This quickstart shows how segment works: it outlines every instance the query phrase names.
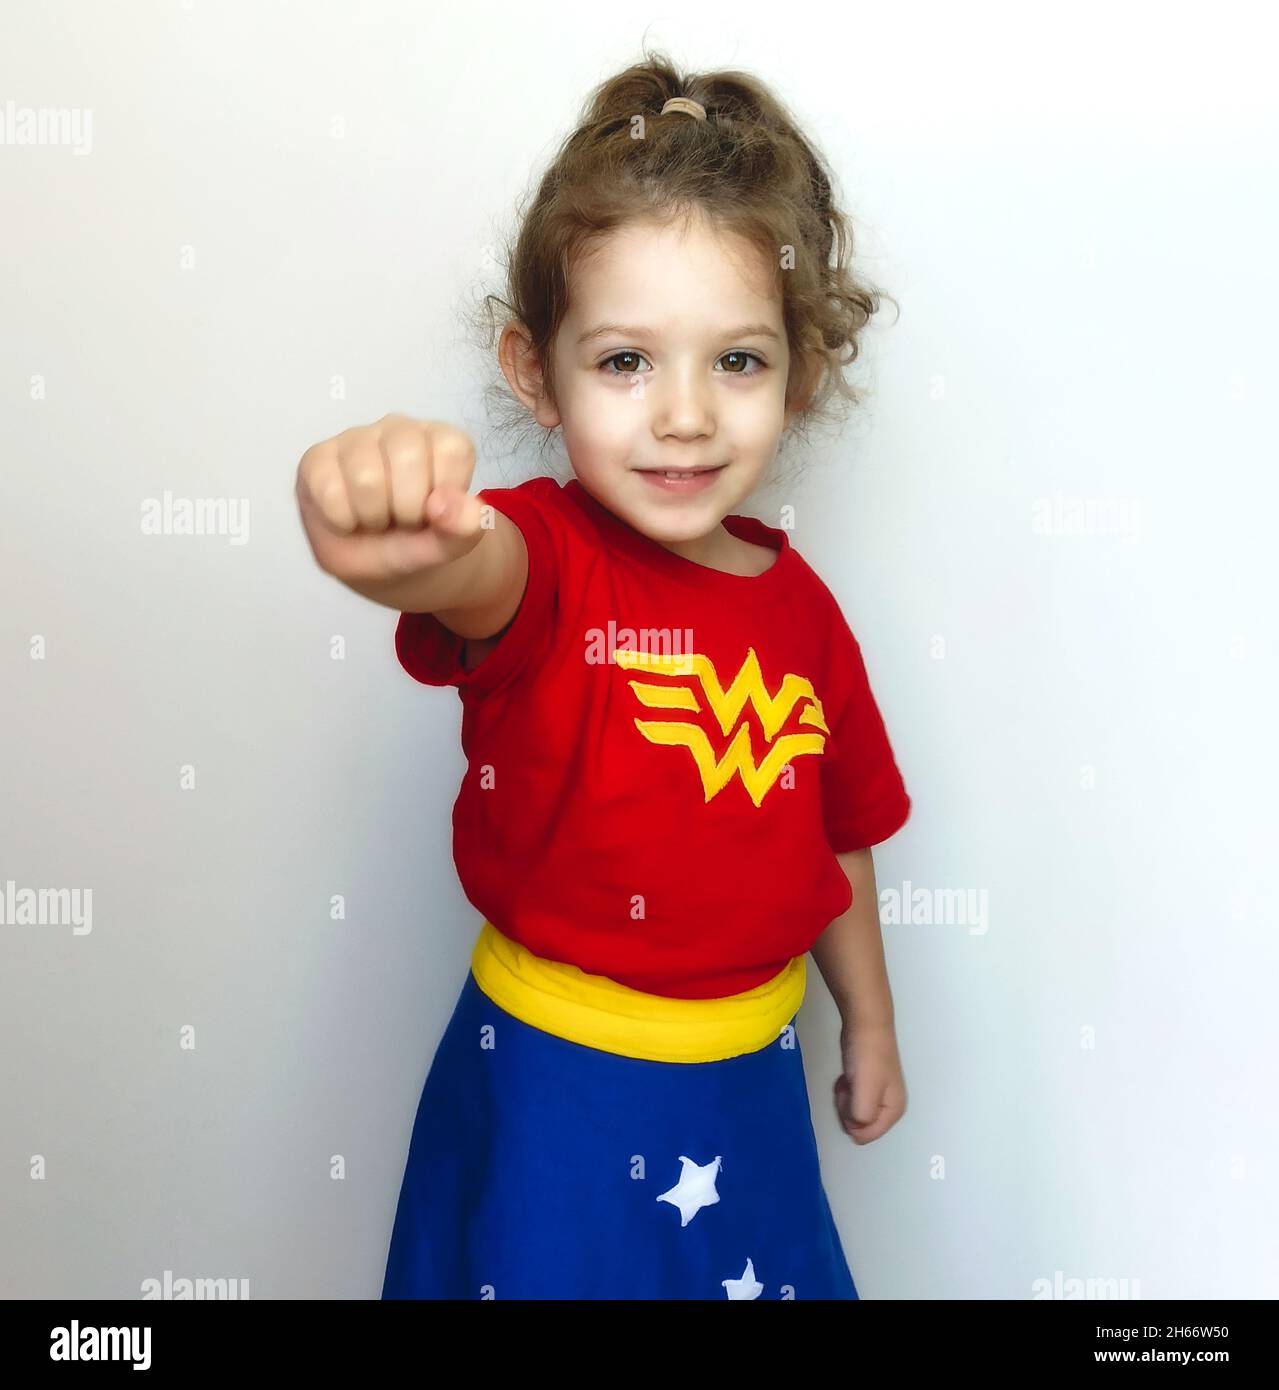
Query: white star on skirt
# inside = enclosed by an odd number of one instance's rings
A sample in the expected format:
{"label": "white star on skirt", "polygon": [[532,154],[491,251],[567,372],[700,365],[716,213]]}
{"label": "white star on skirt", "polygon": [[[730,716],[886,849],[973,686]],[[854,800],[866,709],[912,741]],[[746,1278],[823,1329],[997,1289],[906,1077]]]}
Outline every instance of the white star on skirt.
{"label": "white star on skirt", "polygon": [[740,1279],[728,1279],[721,1281],[729,1300],[750,1300],[758,1298],[764,1286],[756,1280],[752,1262],[748,1257],[745,1269]]}
{"label": "white star on skirt", "polygon": [[705,1165],[699,1165],[687,1157],[680,1155],[680,1162],[682,1166],[679,1180],[676,1185],[656,1198],[660,1201],[667,1201],[678,1207],[681,1213],[681,1227],[685,1227],[701,1207],[717,1203],[720,1199],[715,1187],[715,1176],[722,1166],[720,1156],[716,1156],[711,1162]]}
{"label": "white star on skirt", "polygon": [[[680,1155],[681,1171],[679,1181],[656,1199],[677,1206],[681,1213],[681,1228],[685,1227],[692,1218],[702,1207],[718,1203],[720,1199],[715,1186],[715,1179],[722,1166],[722,1156],[717,1155],[712,1161],[704,1165],[699,1165],[688,1157]],[[764,1286],[756,1280],[752,1261],[748,1258],[742,1276],[736,1279],[726,1279],[721,1282],[730,1300],[750,1300],[758,1298]]]}

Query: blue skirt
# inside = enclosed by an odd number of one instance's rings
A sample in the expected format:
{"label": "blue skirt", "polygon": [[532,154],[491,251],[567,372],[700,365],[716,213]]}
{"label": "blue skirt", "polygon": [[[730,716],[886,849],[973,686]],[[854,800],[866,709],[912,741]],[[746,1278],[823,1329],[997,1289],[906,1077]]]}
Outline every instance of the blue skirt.
{"label": "blue skirt", "polygon": [[388,1253],[382,1299],[858,1299],[823,1186],[798,1035],[792,1021],[772,1044],[743,1054],[705,1062],[653,1061],[585,1045],[524,1022],[493,1002],[470,971],[430,1068],[416,1114]]}

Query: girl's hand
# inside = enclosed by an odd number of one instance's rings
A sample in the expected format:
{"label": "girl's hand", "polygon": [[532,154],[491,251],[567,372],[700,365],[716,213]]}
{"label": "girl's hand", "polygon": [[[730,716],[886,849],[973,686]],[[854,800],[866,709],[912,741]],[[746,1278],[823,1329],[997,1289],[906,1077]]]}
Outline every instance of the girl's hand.
{"label": "girl's hand", "polygon": [[894,1029],[890,1024],[887,1028],[852,1029],[845,1027],[841,1032],[843,1073],[834,1085],[835,1106],[843,1128],[856,1143],[863,1144],[880,1137],[904,1114],[907,1102],[906,1090]]}
{"label": "girl's hand", "polygon": [[306,450],[297,470],[296,492],[305,533],[320,567],[343,582],[378,583],[403,579],[446,564],[470,552],[481,540],[483,503],[469,492],[475,464],[475,449],[468,435],[445,423],[389,414],[373,425],[351,428]]}

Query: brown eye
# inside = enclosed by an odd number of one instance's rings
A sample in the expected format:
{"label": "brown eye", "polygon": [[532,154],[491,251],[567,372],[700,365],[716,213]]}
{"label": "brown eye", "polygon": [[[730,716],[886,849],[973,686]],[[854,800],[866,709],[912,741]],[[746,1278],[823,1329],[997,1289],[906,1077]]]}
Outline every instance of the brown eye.
{"label": "brown eye", "polygon": [[630,366],[624,366],[615,371],[610,369],[613,363],[625,360],[638,363],[644,360],[640,354],[633,350],[625,350],[612,355],[600,364],[600,370],[616,375],[632,375],[638,372],[638,365]]}
{"label": "brown eye", "polygon": [[[752,376],[756,374],[766,366],[762,359],[755,354],[742,350],[735,350],[723,355],[719,361],[724,362],[735,359],[744,365],[740,369],[734,368],[728,370],[727,374],[733,374],[747,376]],[[759,365],[748,371],[744,364],[748,360],[752,360]]]}

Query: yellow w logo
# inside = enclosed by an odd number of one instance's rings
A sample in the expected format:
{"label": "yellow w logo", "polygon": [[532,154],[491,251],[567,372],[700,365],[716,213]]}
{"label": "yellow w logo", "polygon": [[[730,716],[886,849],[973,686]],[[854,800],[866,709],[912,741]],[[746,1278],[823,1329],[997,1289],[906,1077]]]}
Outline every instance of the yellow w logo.
{"label": "yellow w logo", "polygon": [[[737,774],[757,808],[784,768],[797,755],[822,753],[829,731],[821,704],[807,678],[787,673],[775,697],[766,690],[755,650],[749,647],[748,656],[727,690],[723,688],[711,659],[701,654],[664,655],[614,648],[613,659],[621,667],[665,675],[692,675],[725,737],[737,727],[722,759],[716,759],[705,731],[695,723],[678,720],[634,720],[641,734],[653,744],[688,747],[700,774],[707,803]],[[700,712],[703,708],[692,685],[653,684],[633,679],[628,682],[641,703],[649,708]],[[755,709],[770,747],[761,764],[754,761],[749,725],[740,718],[747,702]],[[800,701],[806,702],[798,722],[814,726],[820,733],[792,733],[773,739]]]}

